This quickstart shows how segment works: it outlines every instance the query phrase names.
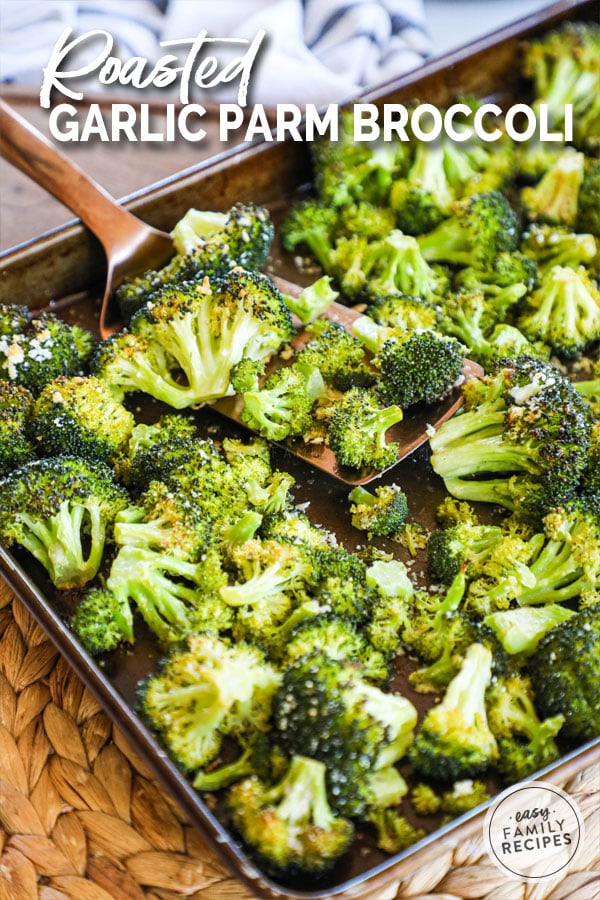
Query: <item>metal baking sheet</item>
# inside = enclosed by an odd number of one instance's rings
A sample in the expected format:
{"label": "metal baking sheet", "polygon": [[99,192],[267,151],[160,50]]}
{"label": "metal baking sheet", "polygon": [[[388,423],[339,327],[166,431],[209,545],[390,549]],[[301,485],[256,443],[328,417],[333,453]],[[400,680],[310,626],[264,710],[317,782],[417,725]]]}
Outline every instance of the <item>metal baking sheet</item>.
{"label": "metal baking sheet", "polygon": [[[264,876],[162,749],[135,713],[135,685],[156,666],[161,652],[141,622],[136,624],[136,643],[133,649],[119,649],[99,665],[84,653],[64,622],[77,600],[76,594],[55,591],[41,568],[24,553],[10,554],[0,548],[0,572],[187,814],[237,876],[261,897],[320,899],[366,897],[434,859],[445,840],[455,846],[477,827],[485,810],[475,811],[437,830],[402,854],[390,857],[374,848],[366,835],[360,838],[354,849],[318,887],[298,883],[283,886]],[[235,202],[249,200],[266,205],[276,214],[310,178],[309,148],[297,142],[283,144],[258,144],[240,152],[227,152],[133,196],[127,203],[135,213],[159,228],[170,229],[190,206],[225,210]],[[571,2],[567,0],[496,33],[360,98],[370,102],[433,102],[443,106],[456,92],[524,99],[516,63],[519,41],[568,19],[598,18],[599,2]],[[47,234],[0,256],[0,302],[24,303],[36,309],[69,294],[80,293],[82,299],[65,311],[65,317],[91,327],[96,322],[103,275],[103,258],[98,244],[76,223]],[[295,502],[306,503],[312,520],[334,531],[350,550],[361,542],[361,535],[350,526],[346,485],[313,469],[284,450],[275,449],[274,465],[288,469],[296,478]],[[434,510],[443,495],[443,486],[428,464],[426,447],[421,448],[383,479],[399,483],[408,495],[411,518],[432,527]],[[590,762],[598,747],[598,740],[582,748],[565,748],[565,757],[540,775],[560,783]],[[196,413],[200,432],[215,438],[238,433],[237,426],[208,408]],[[412,663],[404,657],[392,685],[412,698],[421,710],[432,702],[431,696],[413,694],[406,682]],[[134,398],[140,420],[153,421],[166,409],[160,403]],[[270,264],[274,272],[295,280],[297,275],[290,260],[276,252]],[[408,555],[397,545],[382,540],[379,545],[405,561]],[[425,569],[422,554],[413,565],[413,574]]]}

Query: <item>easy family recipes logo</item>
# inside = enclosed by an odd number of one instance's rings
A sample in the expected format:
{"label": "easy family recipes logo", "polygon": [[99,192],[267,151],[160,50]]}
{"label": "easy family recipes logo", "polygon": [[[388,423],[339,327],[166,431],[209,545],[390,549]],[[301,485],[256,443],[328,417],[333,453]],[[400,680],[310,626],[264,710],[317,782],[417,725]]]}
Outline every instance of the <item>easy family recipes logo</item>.
{"label": "easy family recipes logo", "polygon": [[[262,103],[247,103],[253,69],[265,44],[266,32],[260,29],[252,39],[210,36],[204,29],[194,37],[162,41],[160,47],[167,51],[155,63],[137,55],[123,60],[116,50],[113,36],[105,30],[93,30],[77,36],[67,27],[56,42],[44,71],[40,94],[41,107],[49,110],[49,128],[54,139],[61,142],[117,141],[172,142],[180,138],[192,142],[202,141],[208,134],[202,123],[208,109],[191,95],[214,92],[227,85],[236,88],[236,102],[222,102],[218,107],[220,139],[225,142],[233,135],[246,141],[261,138],[268,141],[311,141],[322,136],[336,142],[339,138],[339,107],[336,103],[320,108],[310,102],[302,107],[287,103],[277,104],[275,110],[267,110]],[[465,142],[475,134],[481,141],[494,142],[503,136],[496,119],[503,113],[504,131],[517,142],[536,140],[571,143],[574,115],[570,105],[565,106],[564,125],[560,132],[551,130],[546,104],[514,104],[504,111],[496,103],[483,103],[474,111],[465,103],[456,103],[443,111],[428,102],[409,107],[396,103],[355,103],[353,109],[354,141],[392,140],[433,142],[443,134],[452,141]],[[178,92],[178,102],[166,102],[160,119],[153,117],[149,103],[113,102],[108,110],[93,101],[84,111],[73,104],[85,102],[85,90],[80,87],[82,78],[88,85],[132,87],[142,93],[150,87]],[[59,97],[72,102],[56,102]]]}

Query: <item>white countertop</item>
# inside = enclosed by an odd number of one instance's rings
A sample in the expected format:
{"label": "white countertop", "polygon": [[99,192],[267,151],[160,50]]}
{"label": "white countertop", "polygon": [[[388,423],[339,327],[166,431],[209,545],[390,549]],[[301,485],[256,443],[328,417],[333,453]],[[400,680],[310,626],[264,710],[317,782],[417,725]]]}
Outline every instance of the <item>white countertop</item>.
{"label": "white countertop", "polygon": [[434,46],[434,55],[438,56],[528,15],[538,10],[551,5],[551,0],[424,0],[427,23]]}

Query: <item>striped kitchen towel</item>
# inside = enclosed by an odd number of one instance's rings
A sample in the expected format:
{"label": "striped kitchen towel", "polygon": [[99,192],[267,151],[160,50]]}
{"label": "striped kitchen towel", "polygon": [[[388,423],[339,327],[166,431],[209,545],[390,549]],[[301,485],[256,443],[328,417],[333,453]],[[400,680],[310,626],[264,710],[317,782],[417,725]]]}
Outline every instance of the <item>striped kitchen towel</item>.
{"label": "striped kitchen towel", "polygon": [[[205,28],[212,37],[252,38],[262,29],[266,34],[252,73],[249,101],[269,105],[286,102],[302,105],[308,102],[320,104],[348,99],[366,89],[419,66],[431,51],[425,23],[423,0],[0,0],[0,81],[34,85],[41,84],[42,70],[59,35],[69,26],[77,34],[100,28],[114,36],[119,57],[142,56],[152,60],[169,51],[184,59],[185,49],[161,46],[161,42],[192,37]],[[235,101],[238,86],[231,84],[211,92],[210,100]],[[223,60],[239,51],[216,44],[209,50]]]}

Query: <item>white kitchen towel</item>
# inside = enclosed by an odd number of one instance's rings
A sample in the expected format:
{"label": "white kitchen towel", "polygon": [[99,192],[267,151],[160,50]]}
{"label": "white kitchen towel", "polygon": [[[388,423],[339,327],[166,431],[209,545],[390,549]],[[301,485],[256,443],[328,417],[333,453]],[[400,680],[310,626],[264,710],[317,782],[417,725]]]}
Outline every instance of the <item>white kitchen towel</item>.
{"label": "white kitchen towel", "polygon": [[[175,52],[182,59],[186,51],[160,47],[161,41],[193,37],[205,28],[211,37],[253,38],[260,29],[267,32],[251,75],[249,101],[269,105],[286,102],[298,104],[335,102],[355,96],[360,91],[420,66],[430,51],[422,0],[0,0],[0,81],[39,86],[43,68],[59,35],[69,26],[76,35],[99,28],[113,35],[121,59],[139,55],[153,61],[166,52]],[[236,102],[237,86],[234,82],[203,98],[197,95],[193,98]],[[223,60],[227,59],[225,45],[215,45],[211,52]],[[86,85],[100,87],[91,77]]]}

